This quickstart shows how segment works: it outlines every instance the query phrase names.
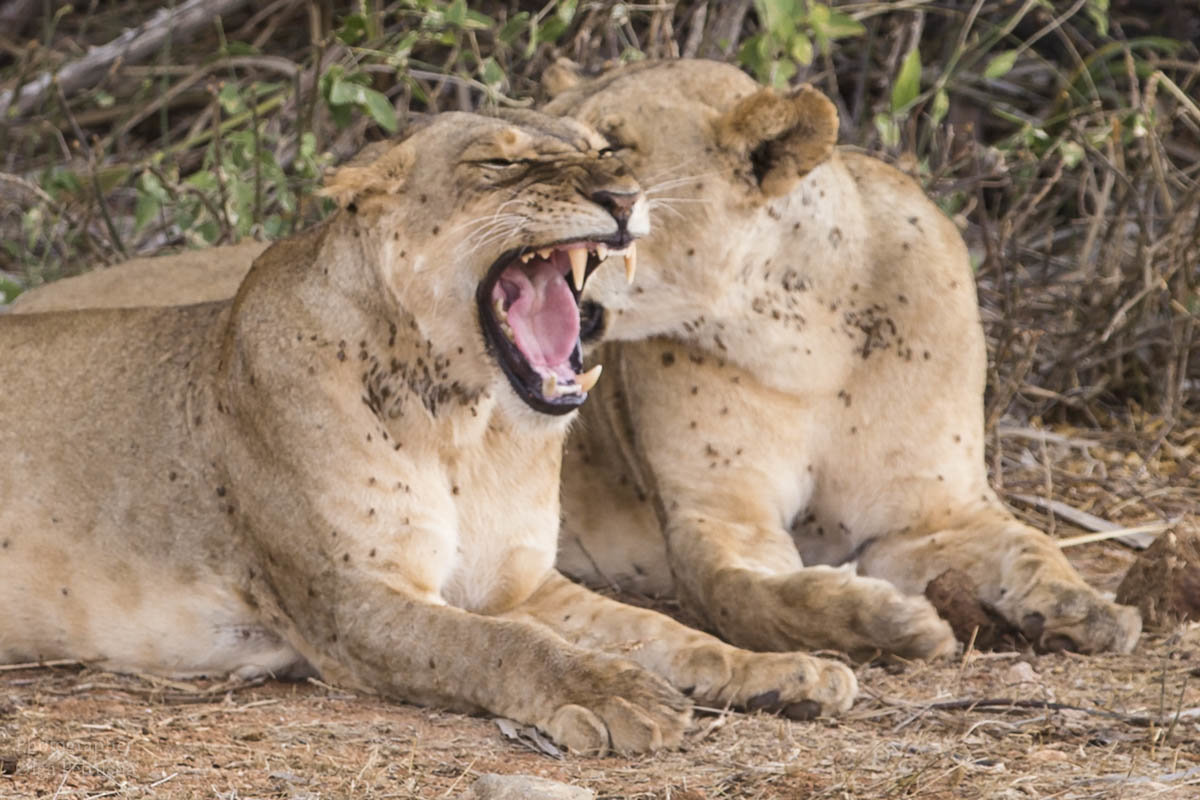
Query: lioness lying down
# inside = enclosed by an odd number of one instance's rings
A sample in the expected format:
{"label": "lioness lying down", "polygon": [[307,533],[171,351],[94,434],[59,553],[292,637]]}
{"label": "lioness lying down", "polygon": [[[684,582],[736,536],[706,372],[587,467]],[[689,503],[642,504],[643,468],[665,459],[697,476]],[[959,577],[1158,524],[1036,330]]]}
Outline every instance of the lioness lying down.
{"label": "lioness lying down", "polygon": [[[586,289],[606,310],[589,318],[591,333],[628,341],[606,345],[600,354],[607,370],[570,437],[563,476],[564,531],[559,568],[595,584],[621,586],[652,594],[675,592],[729,641],[755,649],[834,648],[865,656],[877,651],[929,658],[953,649],[951,630],[920,595],[929,580],[951,566],[968,572],[988,602],[1044,648],[1129,651],[1141,631],[1137,611],[1108,602],[1081,579],[1047,536],[1015,520],[987,485],[983,459],[982,399],[986,357],[972,278],[961,236],[913,182],[876,159],[834,149],[837,121],[832,105],[812,89],[776,96],[730,66],[700,60],[628,66],[567,88],[547,109],[591,122],[621,148],[621,157],[649,181],[650,204],[661,224],[640,246],[640,276],[631,293],[616,270],[598,272]],[[158,266],[95,271],[21,296],[14,309],[186,301],[197,269]],[[232,293],[250,260],[222,247],[209,256],[208,280]],[[559,89],[573,80],[559,69]]]}
{"label": "lioness lying down", "polygon": [[258,258],[233,300],[184,306],[0,317],[0,662],[71,657],[114,669],[174,674],[286,672],[313,667],[329,680],[406,700],[497,713],[540,727],[571,749],[588,752],[646,750],[678,743],[691,715],[685,691],[706,704],[778,709],[795,716],[846,710],[856,692],[854,674],[842,664],[793,653],[759,654],[741,650],[659,615],[597,596],[554,571],[561,451],[567,423],[596,378],[581,368],[577,289],[606,253],[623,251],[633,267],[633,240],[648,230],[647,202],[636,183],[599,135],[577,123],[529,113],[502,120],[459,114],[439,116],[369,164],[341,168],[324,189],[343,209],[318,228],[274,245]]}

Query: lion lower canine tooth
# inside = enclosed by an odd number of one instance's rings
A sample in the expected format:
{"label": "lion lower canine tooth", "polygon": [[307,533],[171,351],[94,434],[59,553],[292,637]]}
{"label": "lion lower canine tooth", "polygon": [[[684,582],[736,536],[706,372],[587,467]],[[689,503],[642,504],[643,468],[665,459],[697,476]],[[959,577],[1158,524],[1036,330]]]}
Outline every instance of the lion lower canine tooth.
{"label": "lion lower canine tooth", "polygon": [[596,384],[602,372],[602,364],[597,364],[589,370],[576,376],[576,380],[581,390],[586,393],[590,391]]}
{"label": "lion lower canine tooth", "polygon": [[574,284],[577,291],[582,291],[586,275],[586,268],[588,256],[585,248],[577,248],[569,251],[569,256]]}
{"label": "lion lower canine tooth", "polygon": [[627,283],[632,285],[636,271],[637,260],[636,243],[631,242],[624,255],[625,268]]}

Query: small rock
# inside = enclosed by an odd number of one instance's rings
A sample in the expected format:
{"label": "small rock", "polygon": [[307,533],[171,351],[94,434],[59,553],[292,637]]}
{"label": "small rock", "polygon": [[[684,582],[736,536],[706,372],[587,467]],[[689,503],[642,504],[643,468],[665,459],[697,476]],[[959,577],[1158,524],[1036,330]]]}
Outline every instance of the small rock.
{"label": "small rock", "polygon": [[992,608],[979,600],[977,587],[967,574],[958,569],[950,568],[929,582],[925,590],[925,596],[940,614],[950,625],[957,639],[965,644],[971,642],[974,634],[974,648],[979,651],[1022,650],[1026,643],[1020,632]]}
{"label": "small rock", "polygon": [[1200,620],[1200,528],[1194,525],[1179,526],[1160,535],[1156,541],[1135,560],[1122,580],[1116,594],[1116,602],[1137,607],[1141,614],[1146,628],[1162,630],[1172,628],[1182,622]]}
{"label": "small rock", "polygon": [[18,759],[15,754],[10,754],[0,753],[0,775],[11,775],[15,774],[17,769]]}
{"label": "small rock", "polygon": [[459,800],[594,800],[596,794],[591,790],[533,776],[486,774],[481,776]]}
{"label": "small rock", "polygon": [[1011,685],[1025,683],[1036,683],[1040,681],[1041,677],[1028,662],[1020,661],[1010,666],[1006,672],[1005,677],[1005,683]]}

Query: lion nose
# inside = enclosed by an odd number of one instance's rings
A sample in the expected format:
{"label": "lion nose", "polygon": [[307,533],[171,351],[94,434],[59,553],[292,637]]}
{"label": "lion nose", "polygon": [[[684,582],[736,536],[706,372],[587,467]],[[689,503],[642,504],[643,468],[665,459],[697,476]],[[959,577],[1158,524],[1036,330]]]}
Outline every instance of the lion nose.
{"label": "lion nose", "polygon": [[640,192],[636,191],[626,192],[616,192],[608,190],[597,190],[591,195],[591,199],[597,204],[606,209],[618,222],[621,228],[625,228],[635,205],[640,196]]}

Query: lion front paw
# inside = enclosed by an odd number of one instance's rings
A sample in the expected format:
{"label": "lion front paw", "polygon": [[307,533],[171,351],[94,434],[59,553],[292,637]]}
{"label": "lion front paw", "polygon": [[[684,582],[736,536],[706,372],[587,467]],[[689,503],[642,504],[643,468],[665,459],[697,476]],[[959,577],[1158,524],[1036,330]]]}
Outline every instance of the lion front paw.
{"label": "lion front paw", "polygon": [[745,653],[735,670],[734,678],[728,689],[729,700],[733,705],[750,711],[761,710],[800,720],[811,719],[817,716],[841,714],[850,708],[858,693],[857,681],[852,669],[839,662],[798,653]]}
{"label": "lion front paw", "polygon": [[1112,652],[1129,653],[1136,644],[1141,633],[1142,619],[1136,608],[1119,605],[1104,598],[1099,592],[1088,586],[1071,583],[1047,583],[1040,585],[1006,614],[1038,650],[1052,652],[1066,650],[1084,653]]}
{"label": "lion front paw", "polygon": [[761,653],[738,648],[713,640],[679,651],[673,667],[673,679],[702,705],[718,707],[728,706],[749,711],[764,710],[794,719],[810,719],[819,715],[833,715],[845,712],[855,700],[858,688],[854,673],[846,666],[836,661],[795,652]]}
{"label": "lion front paw", "polygon": [[748,649],[762,651],[828,649],[842,651],[859,660],[881,654],[908,658],[935,659],[953,654],[958,646],[950,627],[924,597],[906,595],[886,581],[860,576],[846,568],[808,567],[790,574],[769,576],[746,572],[725,583],[709,616],[716,622],[723,639]]}
{"label": "lion front paw", "polygon": [[550,718],[540,725],[553,739],[574,752],[590,755],[603,755],[611,751],[620,754],[640,753],[678,746],[691,720],[691,702],[661,678],[627,662],[606,661],[582,674],[572,676],[582,680],[582,685],[567,694],[572,701],[555,709]]}

